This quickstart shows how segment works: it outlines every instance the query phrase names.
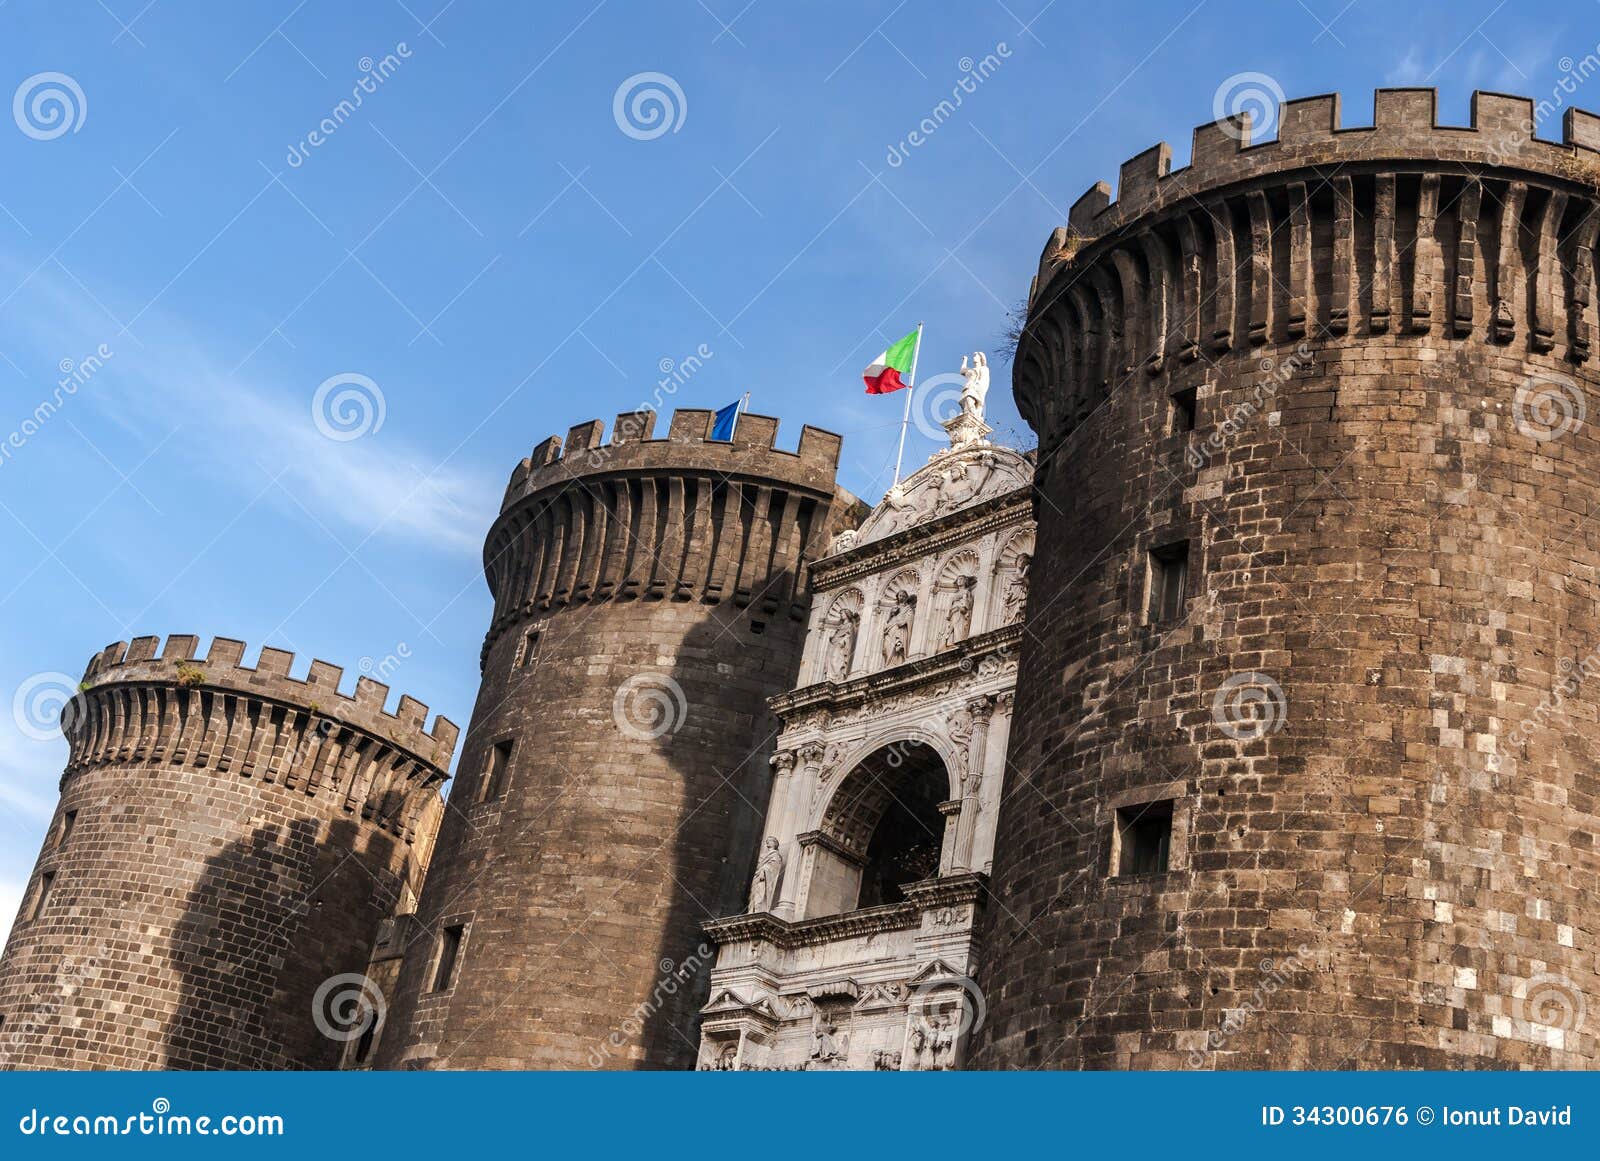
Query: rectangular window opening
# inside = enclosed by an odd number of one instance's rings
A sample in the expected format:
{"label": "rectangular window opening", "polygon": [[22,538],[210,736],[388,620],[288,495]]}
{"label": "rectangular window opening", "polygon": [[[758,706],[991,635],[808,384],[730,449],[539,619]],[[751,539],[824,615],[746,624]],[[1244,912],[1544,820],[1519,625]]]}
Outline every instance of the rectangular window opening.
{"label": "rectangular window opening", "polygon": [[55,880],[55,872],[48,871],[41,874],[32,906],[29,913],[29,921],[39,918],[45,908]]}
{"label": "rectangular window opening", "polygon": [[1173,801],[1144,803],[1122,808],[1117,811],[1116,860],[1114,874],[1122,876],[1165,873],[1169,866],[1173,813]]}
{"label": "rectangular window opening", "polygon": [[442,929],[440,952],[436,967],[431,991],[436,993],[446,991],[452,986],[464,930],[464,926],[456,925]]}
{"label": "rectangular window opening", "polygon": [[490,750],[480,783],[478,801],[483,802],[498,799],[503,792],[506,775],[512,751],[513,741],[509,739],[496,743]]}
{"label": "rectangular window opening", "polygon": [[1182,618],[1188,580],[1189,546],[1185,541],[1149,551],[1149,596],[1148,620],[1152,623],[1176,621]]}
{"label": "rectangular window opening", "polygon": [[1193,431],[1196,426],[1197,400],[1197,388],[1189,388],[1175,392],[1170,396],[1171,404],[1171,429],[1174,435]]}
{"label": "rectangular window opening", "polygon": [[55,846],[59,847],[65,844],[75,824],[77,816],[77,810],[70,810],[63,813],[62,819],[56,837]]}
{"label": "rectangular window opening", "polygon": [[523,639],[520,658],[518,664],[520,668],[531,668],[535,666],[539,658],[540,639],[541,635],[539,629],[529,630]]}

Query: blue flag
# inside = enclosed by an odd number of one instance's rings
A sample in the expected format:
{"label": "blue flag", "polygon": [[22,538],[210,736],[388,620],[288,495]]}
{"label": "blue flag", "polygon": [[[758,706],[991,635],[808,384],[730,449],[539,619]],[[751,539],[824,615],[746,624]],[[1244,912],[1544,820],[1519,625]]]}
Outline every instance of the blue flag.
{"label": "blue flag", "polygon": [[716,411],[712,428],[710,439],[714,441],[732,441],[741,401],[737,401]]}

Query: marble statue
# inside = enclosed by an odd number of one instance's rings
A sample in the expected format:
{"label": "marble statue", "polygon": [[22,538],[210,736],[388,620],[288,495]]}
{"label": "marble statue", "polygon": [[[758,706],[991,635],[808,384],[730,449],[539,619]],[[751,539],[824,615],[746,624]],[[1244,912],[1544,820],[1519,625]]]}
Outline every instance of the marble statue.
{"label": "marble statue", "polygon": [[915,596],[907,592],[899,592],[896,597],[883,631],[882,646],[883,666],[888,667],[900,664],[908,660],[915,606]]}
{"label": "marble statue", "polygon": [[975,352],[971,357],[971,367],[967,357],[963,356],[960,371],[964,381],[960,402],[963,413],[981,422],[985,417],[985,400],[989,389],[990,377],[986,355],[982,352]]}
{"label": "marble statue", "polygon": [[843,608],[838,611],[836,621],[828,636],[825,669],[826,679],[837,682],[846,680],[852,664],[859,625],[859,615],[853,609]]}
{"label": "marble statue", "polygon": [[820,1007],[813,1010],[813,1036],[814,1044],[812,1058],[821,1062],[831,1062],[844,1056],[847,1052],[848,1035],[840,1030],[830,1015],[824,1013]]}
{"label": "marble statue", "polygon": [[952,745],[955,760],[964,792],[968,781],[970,762],[970,746],[975,727],[975,715],[967,708],[963,706],[952,711],[946,719],[946,730]]}
{"label": "marble statue", "polygon": [[776,900],[784,862],[779,846],[779,840],[772,835],[765,839],[762,856],[759,861],[752,881],[747,910],[749,914],[758,914],[771,911]]}
{"label": "marble statue", "polygon": [[937,1070],[950,1070],[953,1066],[953,1062],[956,1031],[950,1016],[944,1013],[939,1013],[932,1018],[931,1051],[932,1069]]}
{"label": "marble statue", "polygon": [[1031,564],[1031,554],[1019,553],[1016,559],[1016,567],[1002,594],[1005,622],[1009,624],[1021,619],[1024,613],[1028,596],[1029,584],[1028,570]]}
{"label": "marble statue", "polygon": [[946,612],[946,622],[942,630],[938,648],[942,649],[950,647],[966,638],[970,633],[975,600],[976,577],[961,574],[955,580],[955,590]]}

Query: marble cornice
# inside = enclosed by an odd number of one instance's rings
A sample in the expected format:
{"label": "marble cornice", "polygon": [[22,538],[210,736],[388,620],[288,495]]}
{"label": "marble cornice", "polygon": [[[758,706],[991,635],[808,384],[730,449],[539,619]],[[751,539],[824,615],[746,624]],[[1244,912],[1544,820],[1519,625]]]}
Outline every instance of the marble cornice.
{"label": "marble cornice", "polygon": [[796,689],[768,700],[769,707],[781,717],[816,709],[844,710],[904,691],[913,690],[940,681],[976,672],[981,662],[998,654],[1014,650],[1023,634],[1024,623],[1019,621],[967,639],[948,649],[842,683],[822,682]]}

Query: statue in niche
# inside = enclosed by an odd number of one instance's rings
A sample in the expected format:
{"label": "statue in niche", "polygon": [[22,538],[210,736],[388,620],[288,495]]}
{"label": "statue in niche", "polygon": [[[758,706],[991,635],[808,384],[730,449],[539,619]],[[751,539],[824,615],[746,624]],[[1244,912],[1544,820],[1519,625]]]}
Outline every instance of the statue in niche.
{"label": "statue in niche", "polygon": [[958,766],[963,784],[966,783],[970,745],[975,726],[975,716],[966,706],[951,711],[946,720],[946,730],[954,751],[954,759]]}
{"label": "statue in niche", "polygon": [[975,352],[971,357],[971,367],[967,356],[963,356],[960,371],[964,381],[960,401],[963,414],[981,422],[985,417],[985,401],[989,386],[990,376],[985,352]]}
{"label": "statue in niche", "polygon": [[842,608],[837,613],[834,625],[830,631],[827,640],[825,675],[831,681],[843,681],[847,678],[853,659],[859,624],[859,614],[849,608]]}
{"label": "statue in niche", "polygon": [[924,1062],[927,1055],[931,1039],[931,1030],[920,1020],[916,1020],[913,1025],[909,1039],[909,1044],[913,1069],[921,1070],[925,1067]]}
{"label": "statue in niche", "polygon": [[841,1031],[831,1014],[825,1013],[820,1006],[813,1006],[813,1035],[814,1045],[811,1055],[812,1059],[824,1063],[829,1063],[840,1059],[846,1055],[848,1047],[848,1033]]}
{"label": "statue in niche", "polygon": [[777,837],[769,836],[764,841],[762,854],[752,880],[747,913],[754,914],[769,912],[776,901],[784,863]]}
{"label": "statue in niche", "polygon": [[727,1071],[735,1070],[738,1051],[738,1044],[730,1043],[725,1045],[720,1054],[716,1059],[712,1070]]}
{"label": "statue in niche", "polygon": [[938,1012],[930,1020],[931,1028],[931,1066],[933,1070],[947,1070],[952,1069],[955,1043],[955,1028],[950,1015],[946,1012]]}
{"label": "statue in niche", "polygon": [[888,667],[903,663],[908,660],[916,599],[914,594],[904,591],[897,593],[883,632],[882,645],[883,666]]}
{"label": "statue in niche", "polygon": [[1029,581],[1029,568],[1031,564],[1031,553],[1019,553],[1016,559],[1015,570],[1007,583],[1002,595],[1005,623],[1009,624],[1020,620],[1024,614],[1028,597]]}
{"label": "statue in niche", "polygon": [[955,578],[955,591],[946,612],[946,622],[942,630],[938,648],[945,649],[966,638],[970,632],[975,600],[976,577],[964,574]]}

